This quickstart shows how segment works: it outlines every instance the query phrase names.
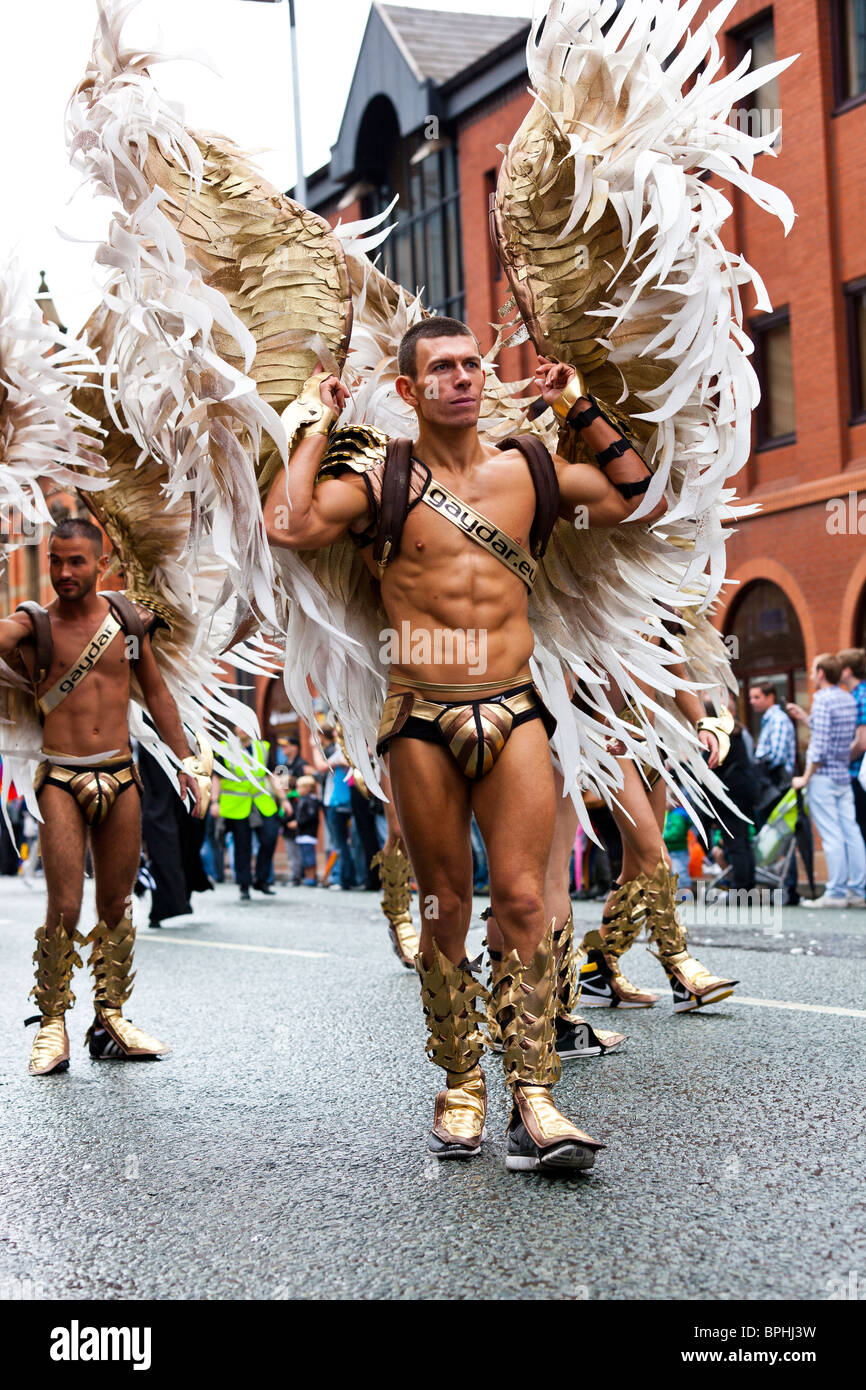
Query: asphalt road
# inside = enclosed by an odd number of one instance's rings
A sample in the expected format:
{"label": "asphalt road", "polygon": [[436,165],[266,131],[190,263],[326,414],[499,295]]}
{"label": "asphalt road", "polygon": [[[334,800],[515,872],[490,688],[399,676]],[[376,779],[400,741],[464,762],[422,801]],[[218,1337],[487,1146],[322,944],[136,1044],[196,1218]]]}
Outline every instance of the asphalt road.
{"label": "asphalt road", "polygon": [[[595,1010],[594,1022],[628,1032],[628,1048],[607,1058],[570,1062],[556,1093],[561,1107],[607,1145],[590,1177],[556,1181],[504,1171],[505,1098],[498,1059],[489,1060],[490,1141],[471,1165],[439,1164],[424,1150],[439,1073],[426,1059],[417,981],[392,956],[374,894],[281,888],[276,898],[241,906],[231,885],[197,899],[196,920],[150,932],[139,910],[138,980],[128,1015],[174,1045],[171,1057],[147,1064],[92,1063],[82,1043],[89,1019],[87,976],[77,975],[79,1003],[69,1018],[73,1065],[66,1075],[34,1080],[26,1074],[32,931],[41,919],[42,892],[5,878],[0,881],[0,1086],[5,1223],[0,1243],[0,1291],[12,1297],[137,1299],[432,1298],[579,1299],[824,1299],[852,1280],[866,1292],[863,1107],[866,1027],[866,912],[785,912],[781,923],[695,925],[695,950],[709,967],[741,978],[739,998],[698,1015],[673,1016],[662,968],[638,945],[625,962],[632,980],[663,991],[655,1009],[621,1015]],[[580,903],[578,920],[596,924],[600,905]],[[479,950],[483,927],[476,919],[469,945]]]}

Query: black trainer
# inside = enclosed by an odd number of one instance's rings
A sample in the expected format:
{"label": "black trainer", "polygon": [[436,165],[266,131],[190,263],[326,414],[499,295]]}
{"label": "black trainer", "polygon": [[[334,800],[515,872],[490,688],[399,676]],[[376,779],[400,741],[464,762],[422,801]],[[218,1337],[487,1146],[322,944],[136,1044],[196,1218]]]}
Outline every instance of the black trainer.
{"label": "black trainer", "polygon": [[514,1171],[538,1171],[554,1173],[585,1172],[593,1167],[596,1155],[595,1150],[571,1140],[564,1140],[561,1144],[541,1150],[531,1139],[519,1115],[513,1115],[507,1132],[506,1170]]}
{"label": "black trainer", "polygon": [[602,1030],[595,1030],[585,1019],[556,1017],[556,1051],[563,1061],[577,1058],[599,1056],[620,1048],[626,1040],[623,1034]]}

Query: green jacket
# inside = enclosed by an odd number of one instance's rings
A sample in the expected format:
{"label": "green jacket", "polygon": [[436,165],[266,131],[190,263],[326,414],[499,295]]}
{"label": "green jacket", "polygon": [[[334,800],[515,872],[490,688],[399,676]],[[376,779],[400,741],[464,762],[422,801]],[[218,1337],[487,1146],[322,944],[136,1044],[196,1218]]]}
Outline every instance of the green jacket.
{"label": "green jacket", "polygon": [[[221,780],[219,807],[220,816],[227,820],[244,819],[250,815],[253,803],[263,816],[268,817],[278,814],[277,802],[269,793],[260,791],[249,778],[244,775],[242,768],[235,764],[224,754],[222,762],[236,773],[235,780]],[[252,746],[255,760],[261,768],[260,783],[267,786],[267,761],[270,743],[257,739]]]}

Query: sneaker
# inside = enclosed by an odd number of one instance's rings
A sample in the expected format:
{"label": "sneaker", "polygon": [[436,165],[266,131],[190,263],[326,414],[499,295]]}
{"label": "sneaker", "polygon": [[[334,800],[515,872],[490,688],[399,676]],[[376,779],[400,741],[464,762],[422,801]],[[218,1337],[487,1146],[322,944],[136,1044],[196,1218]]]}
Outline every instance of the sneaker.
{"label": "sneaker", "polygon": [[584,1019],[571,1016],[558,1016],[556,1020],[556,1051],[562,1061],[583,1057],[601,1056],[620,1048],[626,1040],[625,1036],[611,1031],[596,1030]]}
{"label": "sneaker", "polygon": [[808,908],[819,908],[844,909],[849,906],[848,898],[828,897],[826,892],[819,897],[814,899],[801,899],[800,906]]}
{"label": "sneaker", "polygon": [[[515,1099],[507,1131],[506,1170],[527,1172],[540,1171],[552,1174],[589,1171],[594,1165],[597,1151],[605,1146],[569,1122],[555,1107],[548,1089],[537,1085],[521,1086],[522,1095],[520,1103]],[[527,1124],[537,1133],[538,1141],[530,1134]],[[556,1133],[556,1139],[544,1138],[550,1133]],[[521,1114],[521,1108],[527,1111],[526,1115]]]}
{"label": "sneaker", "polygon": [[580,1001],[583,1007],[634,1008],[652,1007],[658,1000],[659,996],[653,992],[642,990],[629,982],[619,969],[615,958],[595,949],[590,949],[580,969]]}
{"label": "sneaker", "polygon": [[861,908],[866,907],[866,897],[848,890],[847,894],[846,903],[848,907],[856,907]]}
{"label": "sneaker", "polygon": [[247,902],[251,901],[250,892],[249,887],[242,887],[240,890],[240,900],[243,902]]}

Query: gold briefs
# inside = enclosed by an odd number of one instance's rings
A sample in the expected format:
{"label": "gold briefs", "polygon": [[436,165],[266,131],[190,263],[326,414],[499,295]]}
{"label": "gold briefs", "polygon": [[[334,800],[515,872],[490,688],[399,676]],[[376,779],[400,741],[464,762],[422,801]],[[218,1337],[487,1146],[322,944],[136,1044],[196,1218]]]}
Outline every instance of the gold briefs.
{"label": "gold briefs", "polygon": [[480,780],[492,769],[514,728],[535,718],[541,718],[549,739],[556,728],[556,721],[547,709],[533,683],[529,680],[514,690],[498,694],[464,702],[439,702],[423,699],[411,692],[389,691],[383,710],[377,737],[377,753],[381,755],[393,738],[404,737],[435,743],[448,749],[467,779]]}
{"label": "gold briefs", "polygon": [[45,785],[60,787],[74,797],[89,826],[99,826],[108,817],[118,797],[133,784],[141,793],[143,789],[138,768],[132,759],[102,764],[90,767],[68,766],[47,760],[40,764],[34,777],[34,785],[37,795]]}

